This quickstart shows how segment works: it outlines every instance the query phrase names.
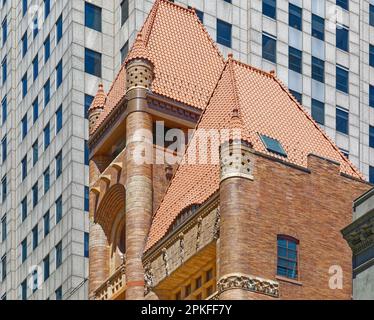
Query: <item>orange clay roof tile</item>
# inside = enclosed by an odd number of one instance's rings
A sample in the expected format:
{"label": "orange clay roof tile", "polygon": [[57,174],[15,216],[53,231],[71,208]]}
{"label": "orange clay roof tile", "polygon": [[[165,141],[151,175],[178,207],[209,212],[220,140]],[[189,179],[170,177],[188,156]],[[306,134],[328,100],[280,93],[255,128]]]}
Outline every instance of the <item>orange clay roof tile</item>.
{"label": "orange clay roof tile", "polygon": [[[225,64],[223,57],[196,14],[196,12],[165,0],[157,0],[154,5],[140,32],[142,43],[136,41],[129,53],[127,61],[133,57],[146,57],[152,60],[154,67],[155,78],[152,84],[152,92],[196,108],[200,110],[204,109],[223,69]],[[94,132],[98,129],[112,111],[118,106],[120,101],[125,97],[126,89],[126,71],[124,62],[108,94],[104,110],[98,120]]]}
{"label": "orange clay roof tile", "polygon": [[[265,72],[233,60],[230,57],[206,108],[198,124],[197,129],[227,129],[239,126],[244,130],[244,139],[251,143],[256,151],[260,152],[296,165],[306,168],[308,155],[315,154],[339,162],[343,173],[362,179],[360,172],[342,155],[337,147],[326,135],[274,74]],[[219,188],[219,165],[213,164],[204,165],[187,163],[188,149],[159,207],[154,216],[146,247],[146,252],[160,241],[167,233],[170,227],[183,209],[193,204],[202,204],[214,194]],[[288,154],[287,159],[267,151],[258,134],[263,134],[278,140]],[[196,135],[194,135],[189,146],[194,146],[196,142]]]}
{"label": "orange clay roof tile", "polygon": [[103,109],[104,105],[105,105],[106,97],[107,97],[103,87],[103,84],[100,83],[98,87],[98,90],[92,103],[89,109],[89,111],[91,111],[95,109]]}

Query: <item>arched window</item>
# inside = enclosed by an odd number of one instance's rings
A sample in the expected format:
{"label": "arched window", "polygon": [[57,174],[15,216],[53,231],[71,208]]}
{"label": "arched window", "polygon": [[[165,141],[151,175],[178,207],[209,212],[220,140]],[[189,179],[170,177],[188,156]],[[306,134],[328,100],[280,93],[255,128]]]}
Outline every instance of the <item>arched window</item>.
{"label": "arched window", "polygon": [[298,257],[298,251],[299,241],[291,237],[283,235],[279,235],[277,239],[277,275],[297,280],[299,275],[298,268],[299,268]]}

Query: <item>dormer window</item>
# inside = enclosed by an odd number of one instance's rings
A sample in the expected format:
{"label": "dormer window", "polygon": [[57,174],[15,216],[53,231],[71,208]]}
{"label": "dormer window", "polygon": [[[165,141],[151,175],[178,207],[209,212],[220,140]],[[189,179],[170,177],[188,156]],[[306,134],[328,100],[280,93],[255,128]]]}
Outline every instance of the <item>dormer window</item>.
{"label": "dormer window", "polygon": [[277,140],[264,135],[260,135],[260,137],[264,145],[268,151],[284,157],[287,157],[287,154],[279,141]]}

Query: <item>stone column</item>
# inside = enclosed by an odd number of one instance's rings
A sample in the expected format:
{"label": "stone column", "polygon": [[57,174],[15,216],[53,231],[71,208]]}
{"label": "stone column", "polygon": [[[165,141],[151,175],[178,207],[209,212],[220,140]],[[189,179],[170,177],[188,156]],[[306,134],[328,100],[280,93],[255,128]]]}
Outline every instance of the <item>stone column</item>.
{"label": "stone column", "polygon": [[153,120],[151,116],[147,111],[148,107],[146,98],[151,82],[153,75],[153,69],[152,65],[149,61],[142,59],[136,59],[127,64],[127,89],[128,107],[129,114],[126,120],[126,164],[127,168],[126,193],[126,282],[127,286],[126,295],[126,300],[137,300],[144,299],[144,271],[142,261],[142,257],[151,223],[153,198],[152,183],[153,143],[152,137],[153,127]]}
{"label": "stone column", "polygon": [[[241,140],[222,144],[220,152],[221,164],[220,203],[220,238],[217,247],[219,260],[218,261],[219,265],[217,269],[220,273],[217,275],[218,281],[218,290],[220,290],[220,284],[228,275],[237,274],[247,274],[249,269],[250,263],[245,253],[249,244],[245,235],[247,231],[245,222],[248,221],[248,203],[244,202],[248,195],[253,180],[252,171],[252,165],[253,157],[249,146]],[[235,286],[220,292],[220,299],[225,300],[242,300],[248,298],[248,291],[244,290],[239,286]]]}

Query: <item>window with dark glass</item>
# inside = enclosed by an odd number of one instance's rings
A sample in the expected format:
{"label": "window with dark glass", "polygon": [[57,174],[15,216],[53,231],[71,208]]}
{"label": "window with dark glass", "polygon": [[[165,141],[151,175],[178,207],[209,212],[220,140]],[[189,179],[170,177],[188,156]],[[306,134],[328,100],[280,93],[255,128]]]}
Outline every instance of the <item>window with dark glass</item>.
{"label": "window with dark glass", "polygon": [[2,100],[1,104],[2,110],[2,124],[4,124],[6,122],[7,118],[7,97],[5,94],[5,96]]}
{"label": "window with dark glass", "polygon": [[369,103],[370,107],[374,107],[374,86],[370,85],[369,86]]}
{"label": "window with dark glass", "polygon": [[3,282],[6,278],[7,272],[6,265],[7,267],[7,259],[6,254],[4,254],[1,259],[2,272],[2,276],[1,278]]}
{"label": "window with dark glass", "polygon": [[44,0],[44,18],[46,19],[50,13],[51,5],[51,1],[49,0]]}
{"label": "window with dark glass", "polygon": [[50,100],[51,95],[50,92],[50,79],[48,79],[44,86],[44,106],[45,108],[48,104]]}
{"label": "window with dark glass", "polygon": [[27,135],[28,129],[27,114],[22,118],[21,122],[22,136],[22,140],[25,139],[26,135]]}
{"label": "window with dark glass", "polygon": [[89,187],[85,186],[84,189],[84,209],[87,213],[89,210]]}
{"label": "window with dark glass", "polygon": [[26,156],[22,159],[21,163],[22,173],[22,181],[24,181],[26,179],[27,175],[27,156]]}
{"label": "window with dark glass", "polygon": [[321,17],[317,16],[319,15],[312,14],[312,36],[323,41],[324,41],[325,35],[324,37],[325,24],[325,20]]}
{"label": "window with dark glass", "polygon": [[85,113],[85,118],[88,119],[88,111],[94,99],[94,96],[93,96],[86,94],[85,93],[84,105],[85,111],[84,109]]}
{"label": "window with dark glass", "polygon": [[371,67],[374,67],[374,46],[370,44],[369,47],[369,63]]}
{"label": "window with dark glass", "polygon": [[37,79],[39,72],[39,65],[38,60],[38,56],[37,54],[33,60],[32,65],[33,63],[33,80],[35,81]]}
{"label": "window with dark glass", "polygon": [[61,266],[62,262],[62,242],[59,242],[56,246],[55,248],[56,252],[56,269],[57,269]]}
{"label": "window with dark glass", "polygon": [[336,89],[345,93],[348,93],[349,91],[349,71],[346,69],[340,66],[336,66]]}
{"label": "window with dark glass", "polygon": [[27,94],[28,89],[27,80],[27,71],[22,78],[22,97],[24,98]]}
{"label": "window with dark glass", "polygon": [[121,49],[121,62],[123,63],[125,60],[127,56],[129,48],[129,44],[127,40],[126,43],[124,45]]}
{"label": "window with dark glass", "polygon": [[63,213],[62,210],[62,197],[60,196],[55,203],[56,217],[56,224],[57,224],[61,221]]}
{"label": "window with dark glass", "polygon": [[262,57],[265,59],[274,63],[276,63],[276,40],[272,37],[266,34],[263,34],[262,37]]}
{"label": "window with dark glass", "polygon": [[84,257],[89,258],[89,233],[84,233]]}
{"label": "window with dark glass", "polygon": [[27,279],[25,279],[21,284],[21,299],[23,300],[27,300]]}
{"label": "window with dark glass", "polygon": [[38,245],[38,225],[37,225],[33,228],[32,232],[33,240],[33,249],[34,251],[37,247]]}
{"label": "window with dark glass", "polygon": [[34,19],[33,20],[33,39],[35,39],[39,32],[39,26],[38,15],[35,15]]}
{"label": "window with dark glass", "polygon": [[46,170],[45,170],[43,175],[44,179],[44,193],[47,193],[49,191],[50,187],[50,169],[48,166]]}
{"label": "window with dark glass", "polygon": [[50,262],[49,255],[47,255],[43,260],[43,267],[44,281],[45,281],[49,278],[50,274]]}
{"label": "window with dark glass", "polygon": [[2,202],[4,203],[7,197],[7,176],[5,175],[2,180]]}
{"label": "window with dark glass", "polygon": [[24,17],[27,12],[28,4],[28,0],[22,0],[22,14]]}
{"label": "window with dark glass", "polygon": [[336,0],[336,5],[341,7],[342,8],[346,10],[349,10],[349,0]]}
{"label": "window with dark glass", "polygon": [[289,47],[289,69],[294,71],[298,73],[302,73],[302,51],[292,47]]}
{"label": "window with dark glass", "polygon": [[277,243],[277,257],[278,255],[277,263],[277,275],[285,277],[292,279],[298,279],[298,248],[299,244],[298,240],[285,236],[278,236]]}
{"label": "window with dark glass", "polygon": [[336,130],[344,134],[348,134],[349,132],[349,114],[347,111],[337,108],[336,111]]}
{"label": "window with dark glass", "polygon": [[24,222],[26,220],[28,212],[27,211],[27,197],[25,197],[21,202],[21,210],[22,222]]}
{"label": "window with dark glass", "polygon": [[7,40],[8,34],[7,20],[7,17],[5,17],[2,23],[2,30],[3,44],[4,46]]}
{"label": "window with dark glass", "polygon": [[2,81],[3,85],[4,85],[7,79],[7,57],[5,56],[2,62]]}
{"label": "window with dark glass", "polygon": [[1,230],[2,234],[1,239],[2,237],[2,242],[4,242],[6,240],[7,236],[7,218],[6,214],[2,217],[1,222]]}
{"label": "window with dark glass", "polygon": [[262,3],[262,13],[267,16],[273,19],[276,19],[276,0],[263,0]]}
{"label": "window with dark glass", "polygon": [[50,36],[48,36],[44,42],[44,62],[46,63],[48,60],[50,56]]}
{"label": "window with dark glass", "polygon": [[370,166],[369,167],[369,182],[373,184],[374,184],[374,167]]}
{"label": "window with dark glass", "polygon": [[102,8],[99,7],[87,2],[85,2],[85,26],[92,29],[97,31],[100,32],[102,31]]}
{"label": "window with dark glass", "polygon": [[58,19],[56,23],[56,36],[57,44],[59,43],[62,38],[63,32],[63,27],[62,14]]}
{"label": "window with dark glass", "polygon": [[372,148],[374,148],[374,128],[373,126],[369,126],[369,146]]}
{"label": "window with dark glass", "polygon": [[302,93],[297,92],[293,90],[289,89],[290,93],[295,97],[297,101],[301,104],[303,103],[302,98]]}
{"label": "window with dark glass", "polygon": [[102,57],[101,53],[85,48],[85,72],[92,75],[96,76],[100,78],[102,73],[102,68],[101,63]]}
{"label": "window with dark glass", "polygon": [[33,165],[34,167],[37,162],[39,157],[37,156],[39,156],[38,147],[38,140],[36,140],[32,146],[33,156]]}
{"label": "window with dark glass", "polygon": [[4,163],[6,161],[7,157],[7,137],[6,134],[2,140],[2,162]]}
{"label": "window with dark glass", "polygon": [[344,51],[349,51],[349,29],[344,26],[337,25],[336,28],[336,47]]}
{"label": "window with dark glass", "polygon": [[46,150],[50,144],[50,127],[49,122],[46,127],[44,129],[44,150]]}
{"label": "window with dark glass", "polygon": [[26,31],[22,38],[22,57],[24,57],[26,55],[28,47],[28,44],[27,31]]}
{"label": "window with dark glass", "polygon": [[129,16],[129,0],[123,0],[121,3],[121,26],[126,22]]}
{"label": "window with dark glass", "polygon": [[55,292],[56,300],[62,300],[62,287],[60,286],[61,287],[57,288]]}
{"label": "window with dark glass", "polygon": [[276,139],[269,137],[265,135],[260,135],[260,137],[264,145],[268,151],[281,156],[286,157],[287,157],[287,154],[280,142]]}
{"label": "window with dark glass", "polygon": [[57,179],[61,176],[62,172],[62,151],[60,151],[55,158],[56,164],[56,179]]}
{"label": "window with dark glass", "polygon": [[61,59],[56,68],[56,87],[59,88],[62,83],[63,79],[63,66],[62,61]]}
{"label": "window with dark glass", "polygon": [[320,124],[323,125],[325,124],[325,108],[324,103],[319,101],[315,99],[312,99],[312,103],[311,110],[312,116],[315,121]]}
{"label": "window with dark glass", "polygon": [[50,230],[50,213],[48,210],[43,217],[44,231],[44,237],[45,237],[49,234]]}
{"label": "window with dark glass", "polygon": [[62,128],[63,123],[63,119],[62,106],[61,104],[60,106],[57,110],[55,114],[56,122],[56,134],[58,134]]}
{"label": "window with dark glass", "polygon": [[33,207],[34,209],[37,205],[39,200],[38,195],[38,182],[36,182],[32,188],[33,202]]}
{"label": "window with dark glass", "polygon": [[324,61],[315,57],[312,57],[312,77],[313,79],[318,81],[324,83]]}
{"label": "window with dark glass", "polygon": [[219,19],[217,19],[217,42],[222,45],[227,47],[231,47],[232,37],[232,25],[226,22]]}
{"label": "window with dark glass", "polygon": [[369,22],[370,26],[374,26],[374,5],[370,4],[369,7]]}
{"label": "window with dark glass", "polygon": [[301,31],[302,29],[302,8],[299,7],[293,4],[289,3],[289,26]]}
{"label": "window with dark glass", "polygon": [[26,238],[22,241],[21,246],[21,255],[22,263],[24,263],[26,261],[27,257],[27,238]]}
{"label": "window with dark glass", "polygon": [[88,167],[89,163],[89,151],[88,142],[89,141],[85,140],[84,161],[85,165],[87,165]]}

